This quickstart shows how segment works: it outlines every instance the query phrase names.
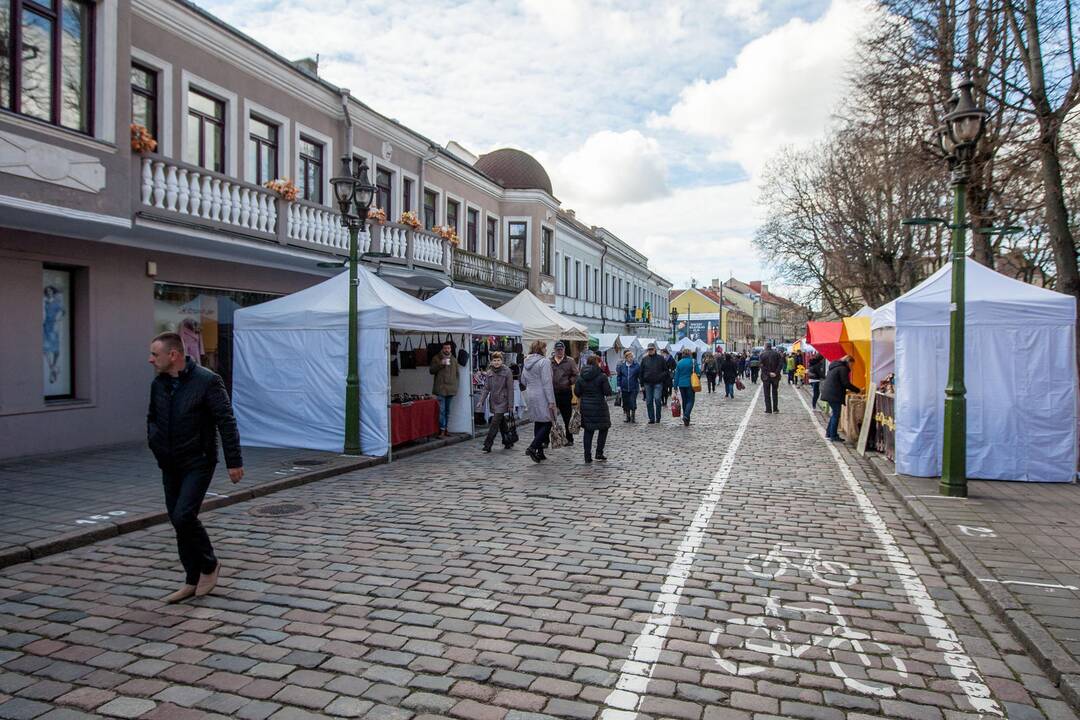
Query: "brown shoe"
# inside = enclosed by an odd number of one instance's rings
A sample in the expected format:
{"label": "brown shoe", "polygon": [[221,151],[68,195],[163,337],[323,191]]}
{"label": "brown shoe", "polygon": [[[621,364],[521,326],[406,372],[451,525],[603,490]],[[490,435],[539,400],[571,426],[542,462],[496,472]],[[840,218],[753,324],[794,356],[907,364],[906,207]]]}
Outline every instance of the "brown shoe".
{"label": "brown shoe", "polygon": [[174,604],[190,598],[196,594],[196,585],[184,584],[180,589],[162,598],[162,602],[169,604]]}
{"label": "brown shoe", "polygon": [[208,574],[201,574],[195,592],[195,597],[202,597],[212,592],[216,585],[219,575],[221,565],[219,561],[213,571]]}

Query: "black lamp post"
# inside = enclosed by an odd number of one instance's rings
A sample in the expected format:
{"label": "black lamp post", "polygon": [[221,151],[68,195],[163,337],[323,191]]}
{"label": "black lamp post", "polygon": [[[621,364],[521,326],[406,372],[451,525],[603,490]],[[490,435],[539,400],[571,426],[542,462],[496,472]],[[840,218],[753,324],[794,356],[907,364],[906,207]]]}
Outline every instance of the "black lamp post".
{"label": "black lamp post", "polygon": [[358,235],[366,229],[367,213],[371,205],[376,188],[369,182],[366,163],[362,158],[354,162],[350,156],[346,155],[341,158],[342,175],[330,180],[341,215],[341,223],[349,231],[349,268],[348,367],[346,381],[344,455],[357,455],[361,454],[359,412],[360,397],[358,370],[358,314],[357,301],[358,279]]}
{"label": "black lamp post", "polygon": [[679,314],[678,310],[673,306],[670,310],[670,316],[672,331],[672,343],[675,343],[677,341],[676,332],[676,328],[678,320]]}

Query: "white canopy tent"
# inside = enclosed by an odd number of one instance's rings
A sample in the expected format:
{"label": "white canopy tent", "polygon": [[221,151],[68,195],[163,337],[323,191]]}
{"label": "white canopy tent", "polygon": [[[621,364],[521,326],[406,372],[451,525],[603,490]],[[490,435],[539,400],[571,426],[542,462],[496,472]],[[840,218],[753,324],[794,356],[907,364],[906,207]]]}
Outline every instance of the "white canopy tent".
{"label": "white canopy tent", "polygon": [[527,349],[528,343],[535,340],[567,340],[588,341],[588,331],[586,327],[558,313],[526,289],[497,309],[502,314],[520,323],[523,327],[522,337]]}
{"label": "white canopy tent", "polygon": [[[1075,480],[1077,457],[1077,379],[1075,338],[1076,300],[1072,297],[1016,281],[969,259],[965,260],[965,383],[967,391],[967,473],[972,478],[1025,481],[1066,482]],[[928,477],[940,475],[945,386],[948,372],[952,269],[948,264],[917,287],[874,313],[872,330],[888,330],[890,323],[895,333],[896,406],[896,466],[899,473]],[[875,345],[875,356],[890,349]]]}
{"label": "white canopy tent", "polygon": [[624,350],[628,349],[634,351],[637,356],[644,349],[647,343],[643,343],[637,336],[627,335],[621,335],[619,338],[619,342]]}
{"label": "white canopy tent", "polygon": [[610,350],[617,350],[621,349],[619,334],[613,333],[601,333],[596,335],[598,344],[598,348],[600,352],[606,352]]}
{"label": "white canopy tent", "polygon": [[472,335],[515,336],[522,336],[524,330],[522,324],[487,305],[466,290],[447,287],[425,301],[425,304],[447,311],[468,316],[471,321],[471,331]]}
{"label": "white canopy tent", "polygon": [[[347,368],[349,273],[344,272],[317,285],[272,301],[235,311],[234,321],[234,358],[233,403],[243,444],[266,447],[301,447],[340,453],[344,445],[345,379]],[[358,271],[358,302],[361,448],[364,454],[378,456],[388,454],[390,444],[389,423],[390,378],[389,371],[390,330],[438,333],[470,333],[472,320],[464,315],[432,307],[401,291],[361,267]]]}

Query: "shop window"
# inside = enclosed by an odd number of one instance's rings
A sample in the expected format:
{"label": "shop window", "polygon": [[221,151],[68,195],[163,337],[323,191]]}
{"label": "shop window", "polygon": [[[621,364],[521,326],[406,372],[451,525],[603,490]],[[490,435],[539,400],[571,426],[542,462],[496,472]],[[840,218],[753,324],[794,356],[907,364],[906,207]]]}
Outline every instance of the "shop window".
{"label": "shop window", "polygon": [[186,354],[199,364],[216,372],[224,379],[227,388],[231,392],[233,357],[233,318],[236,310],[275,299],[278,295],[240,290],[206,288],[155,282],[154,291],[155,334],[165,332],[177,332],[182,338]]}
{"label": "shop window", "polygon": [[74,398],[73,303],[73,272],[69,269],[45,266],[43,270],[43,297],[42,336],[44,395],[46,400]]}

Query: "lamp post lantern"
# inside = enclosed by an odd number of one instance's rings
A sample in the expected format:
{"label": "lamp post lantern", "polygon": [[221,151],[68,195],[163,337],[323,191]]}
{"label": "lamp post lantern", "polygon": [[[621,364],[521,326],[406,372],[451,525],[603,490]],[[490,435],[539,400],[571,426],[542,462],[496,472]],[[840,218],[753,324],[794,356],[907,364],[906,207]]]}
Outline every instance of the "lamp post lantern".
{"label": "lamp post lantern", "polygon": [[678,320],[679,314],[678,310],[673,305],[670,310],[670,318],[672,330],[672,343],[675,343],[677,341],[676,332],[676,328]]}
{"label": "lamp post lantern", "polygon": [[[942,495],[953,497],[967,497],[966,458],[966,398],[964,356],[966,232],[965,209],[966,189],[976,148],[985,126],[988,112],[977,106],[972,96],[973,82],[965,78],[950,99],[943,123],[931,133],[931,144],[935,153],[947,161],[950,168],[953,191],[953,212],[951,224],[936,218],[918,218],[905,221],[908,225],[945,224],[952,232],[951,245],[952,283],[951,292],[949,357],[948,376],[945,392],[942,466],[939,490]],[[1012,232],[1014,228],[1006,228],[1003,232]]]}
{"label": "lamp post lantern", "polygon": [[345,435],[343,452],[347,455],[361,455],[359,413],[360,396],[358,370],[358,313],[357,302],[358,280],[358,235],[366,229],[367,214],[376,189],[368,180],[366,163],[362,158],[354,162],[350,156],[346,155],[341,158],[342,175],[330,179],[341,215],[341,223],[349,231],[349,279],[348,344],[348,363],[345,398]]}

